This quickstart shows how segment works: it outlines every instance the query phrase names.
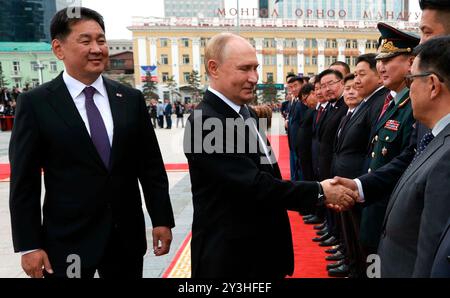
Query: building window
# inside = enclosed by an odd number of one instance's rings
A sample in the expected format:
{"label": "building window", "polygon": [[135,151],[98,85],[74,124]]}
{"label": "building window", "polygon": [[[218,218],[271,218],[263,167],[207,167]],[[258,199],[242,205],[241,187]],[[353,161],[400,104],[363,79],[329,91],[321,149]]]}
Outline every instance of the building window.
{"label": "building window", "polygon": [[39,79],[32,79],[32,84],[31,84],[33,88],[39,86]]}
{"label": "building window", "polygon": [[38,65],[36,61],[32,61],[30,62],[31,68],[32,71],[37,71],[38,69]]}
{"label": "building window", "polygon": [[190,64],[190,60],[189,55],[183,55],[182,58],[183,64]]}
{"label": "building window", "polygon": [[205,82],[208,82],[209,78],[208,80],[208,76],[206,72],[204,74]]}
{"label": "building window", "polygon": [[20,78],[14,78],[14,86],[15,86],[19,88],[20,88],[22,87],[21,80]]}
{"label": "building window", "polygon": [[376,40],[372,40],[372,47],[373,49],[377,49],[378,47],[378,41]]}
{"label": "building window", "polygon": [[345,59],[345,63],[349,65],[351,65],[351,57],[350,56],[346,56]]}
{"label": "building window", "polygon": [[276,55],[264,55],[263,58],[263,65],[276,65]]}
{"label": "building window", "polygon": [[274,81],[273,74],[272,72],[267,72],[269,73],[266,73],[267,78],[267,82],[272,82]]}
{"label": "building window", "polygon": [[289,65],[293,66],[297,65],[297,56],[295,55],[284,55],[284,65]]}
{"label": "building window", "polygon": [[312,48],[317,48],[317,40],[316,39],[312,39],[311,44]]}
{"label": "building window", "polygon": [[284,48],[295,48],[297,47],[296,40],[294,39],[285,39],[283,43]]}
{"label": "building window", "polygon": [[317,56],[312,56],[312,65],[317,65]]}
{"label": "building window", "polygon": [[256,44],[256,43],[254,39],[253,38],[249,38],[248,41],[254,48]]}
{"label": "building window", "polygon": [[170,73],[164,72],[162,74],[162,81],[165,82],[169,79],[169,74]]}
{"label": "building window", "polygon": [[304,47],[306,48],[310,48],[311,44],[311,40],[309,39],[305,39],[304,43]]}
{"label": "building window", "polygon": [[56,72],[58,71],[57,66],[57,62],[55,61],[51,61],[50,64],[50,72]]}
{"label": "building window", "polygon": [[201,47],[205,47],[208,40],[207,38],[203,38],[203,37],[200,39],[200,43]]}
{"label": "building window", "polygon": [[166,99],[170,100],[170,91],[163,91],[163,99],[166,100]]}
{"label": "building window", "polygon": [[357,50],[358,46],[357,40],[353,40],[352,42],[352,46],[355,50],[356,48]]}
{"label": "building window", "polygon": [[346,42],[346,48],[351,48],[351,42],[352,41],[348,40]]}
{"label": "building window", "polygon": [[359,57],[353,56],[351,60],[351,66],[355,66],[357,61],[357,58]]}
{"label": "building window", "polygon": [[183,75],[184,82],[187,83],[189,82],[190,73],[188,72],[184,72]]}
{"label": "building window", "polygon": [[117,50],[119,50],[121,48],[117,46],[116,49]]}
{"label": "building window", "polygon": [[309,56],[305,56],[305,65],[311,65],[311,57]]}
{"label": "building window", "polygon": [[265,38],[263,42],[263,47],[268,48],[275,48],[276,46],[276,44],[275,39],[271,38]]}
{"label": "building window", "polygon": [[161,38],[160,41],[160,47],[168,47],[168,39],[166,38]]}
{"label": "building window", "polygon": [[161,64],[166,65],[170,64],[169,63],[168,60],[168,56],[166,54],[162,54],[161,57]]}
{"label": "building window", "polygon": [[182,38],[182,43],[184,47],[189,47],[189,39],[185,38]]}
{"label": "building window", "polygon": [[201,65],[204,65],[205,60],[205,56],[203,55],[200,56],[200,61]]}
{"label": "building window", "polygon": [[132,47],[130,45],[129,50],[132,50]]}
{"label": "building window", "polygon": [[121,59],[113,59],[115,60],[111,60],[111,68],[114,69],[123,69],[125,65],[125,60]]}
{"label": "building window", "polygon": [[13,61],[13,74],[16,75],[20,72],[20,62],[18,61]]}
{"label": "building window", "polygon": [[110,45],[109,50],[113,50],[113,46],[112,48]]}
{"label": "building window", "polygon": [[372,43],[371,39],[370,41],[369,39],[366,43],[366,49],[371,49]]}

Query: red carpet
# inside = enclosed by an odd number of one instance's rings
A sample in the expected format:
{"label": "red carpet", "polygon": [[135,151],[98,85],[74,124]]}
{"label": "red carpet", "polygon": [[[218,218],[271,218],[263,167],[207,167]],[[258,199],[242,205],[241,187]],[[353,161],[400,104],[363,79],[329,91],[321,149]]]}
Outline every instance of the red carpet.
{"label": "red carpet", "polygon": [[[289,214],[293,239],[295,263],[293,278],[323,278],[328,277],[326,266],[328,263],[325,259],[326,255],[325,248],[319,247],[317,243],[312,241],[312,238],[316,237],[315,230],[313,229],[313,225],[305,225],[299,213],[290,211]],[[290,169],[288,141],[286,135],[281,135],[279,136],[272,136],[270,139],[271,143],[277,157],[281,172],[284,179],[290,179]]]}
{"label": "red carpet", "polygon": [[2,180],[8,178],[9,178],[10,174],[10,168],[9,164],[0,164],[0,180]]}

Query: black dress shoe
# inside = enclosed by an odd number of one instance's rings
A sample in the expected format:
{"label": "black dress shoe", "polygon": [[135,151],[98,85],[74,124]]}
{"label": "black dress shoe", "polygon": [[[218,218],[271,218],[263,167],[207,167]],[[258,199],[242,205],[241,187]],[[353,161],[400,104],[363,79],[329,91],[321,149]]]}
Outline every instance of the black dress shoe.
{"label": "black dress shoe", "polygon": [[345,264],[344,264],[340,266],[339,267],[328,270],[328,275],[331,277],[348,277],[349,273],[349,266]]}
{"label": "black dress shoe", "polygon": [[322,242],[330,238],[331,236],[331,234],[327,233],[319,237],[318,237],[311,239],[315,242]]}
{"label": "black dress shoe", "polygon": [[333,246],[330,248],[324,251],[329,254],[333,254],[337,252],[338,251],[344,252],[345,250],[344,246],[342,244],[338,244],[338,245]]}
{"label": "black dress shoe", "polygon": [[305,220],[304,223],[307,224],[318,224],[322,223],[322,220],[316,216],[312,216],[314,217]]}
{"label": "black dress shoe", "polygon": [[319,246],[325,247],[332,246],[339,244],[339,241],[333,236],[332,236],[327,239],[319,243]]}
{"label": "black dress shoe", "polygon": [[327,227],[327,225],[325,221],[323,224],[314,226],[313,228],[316,230],[321,230]]}
{"label": "black dress shoe", "polygon": [[306,220],[315,216],[316,215],[310,214],[306,215],[301,218],[304,220]]}
{"label": "black dress shoe", "polygon": [[340,260],[340,261],[333,263],[327,264],[326,269],[327,267],[327,271],[328,270],[339,267],[345,264],[345,260]]}
{"label": "black dress shoe", "polygon": [[344,259],[346,257],[345,254],[338,250],[335,254],[327,256],[326,257],[325,259],[331,261],[338,261]]}
{"label": "black dress shoe", "polygon": [[321,230],[316,232],[317,235],[320,236],[324,235],[324,234],[328,233],[328,229],[326,228],[325,228]]}

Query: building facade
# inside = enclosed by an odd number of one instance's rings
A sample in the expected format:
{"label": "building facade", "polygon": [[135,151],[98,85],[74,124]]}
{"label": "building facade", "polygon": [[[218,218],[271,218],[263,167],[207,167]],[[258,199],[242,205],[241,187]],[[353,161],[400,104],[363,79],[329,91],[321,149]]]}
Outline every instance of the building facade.
{"label": "building facade", "polygon": [[5,80],[9,83],[5,86],[9,88],[15,87],[22,88],[27,84],[34,87],[49,81],[56,77],[64,68],[64,64],[54,56],[49,43],[30,43],[26,42],[22,43],[0,42],[0,67]]}
{"label": "building facade", "polygon": [[165,17],[215,17],[217,13],[217,9],[222,9],[225,7],[224,0],[192,0],[188,1],[170,0],[164,0],[164,7]]}
{"label": "building facade", "polygon": [[132,40],[122,39],[118,39],[112,40],[108,39],[107,42],[109,49],[109,55],[113,55],[128,51],[133,51],[133,42]]}
{"label": "building facade", "polygon": [[[248,39],[255,48],[260,66],[258,70],[260,84],[271,80],[276,83],[283,84],[287,73],[299,73],[308,76],[319,73],[337,60],[346,62],[353,68],[358,55],[376,51],[379,33],[376,27],[377,22],[330,20],[270,19],[257,18],[259,19],[241,19],[240,24],[240,35]],[[141,87],[140,67],[145,65],[156,66],[157,79],[161,88],[161,93],[167,92],[165,84],[169,78],[173,77],[179,88],[187,85],[189,74],[192,70],[198,71],[201,76],[201,83],[206,86],[208,82],[204,66],[204,49],[207,41],[213,36],[221,32],[236,32],[236,20],[215,18],[207,19],[181,19],[177,20],[166,18],[135,18],[130,29],[133,34],[136,87]],[[417,23],[395,22],[394,26],[404,29],[417,32]]]}
{"label": "building facade", "polygon": [[285,18],[295,18],[299,17],[306,18],[319,18],[334,19],[357,20],[367,19],[370,20],[377,20],[394,21],[400,18],[406,21],[409,11],[409,0],[278,0],[259,0],[261,8],[268,5],[269,13],[272,16],[275,9],[278,17]]}

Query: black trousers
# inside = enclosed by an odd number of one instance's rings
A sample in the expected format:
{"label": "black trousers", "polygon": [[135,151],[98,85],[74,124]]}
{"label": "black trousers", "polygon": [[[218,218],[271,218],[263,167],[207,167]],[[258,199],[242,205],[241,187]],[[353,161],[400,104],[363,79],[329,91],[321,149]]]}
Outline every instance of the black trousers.
{"label": "black trousers", "polygon": [[[81,279],[89,279],[94,278],[95,274],[98,271],[99,278],[110,279],[120,278],[133,279],[142,278],[143,272],[143,256],[130,252],[128,248],[127,243],[123,243],[118,236],[117,232],[113,231],[109,240],[103,256],[99,263],[96,266],[87,268],[83,266],[81,259]],[[45,278],[68,278],[68,273],[66,272],[67,266],[63,266],[66,268],[58,267],[53,268],[55,273],[53,274],[48,274],[44,271]]]}

